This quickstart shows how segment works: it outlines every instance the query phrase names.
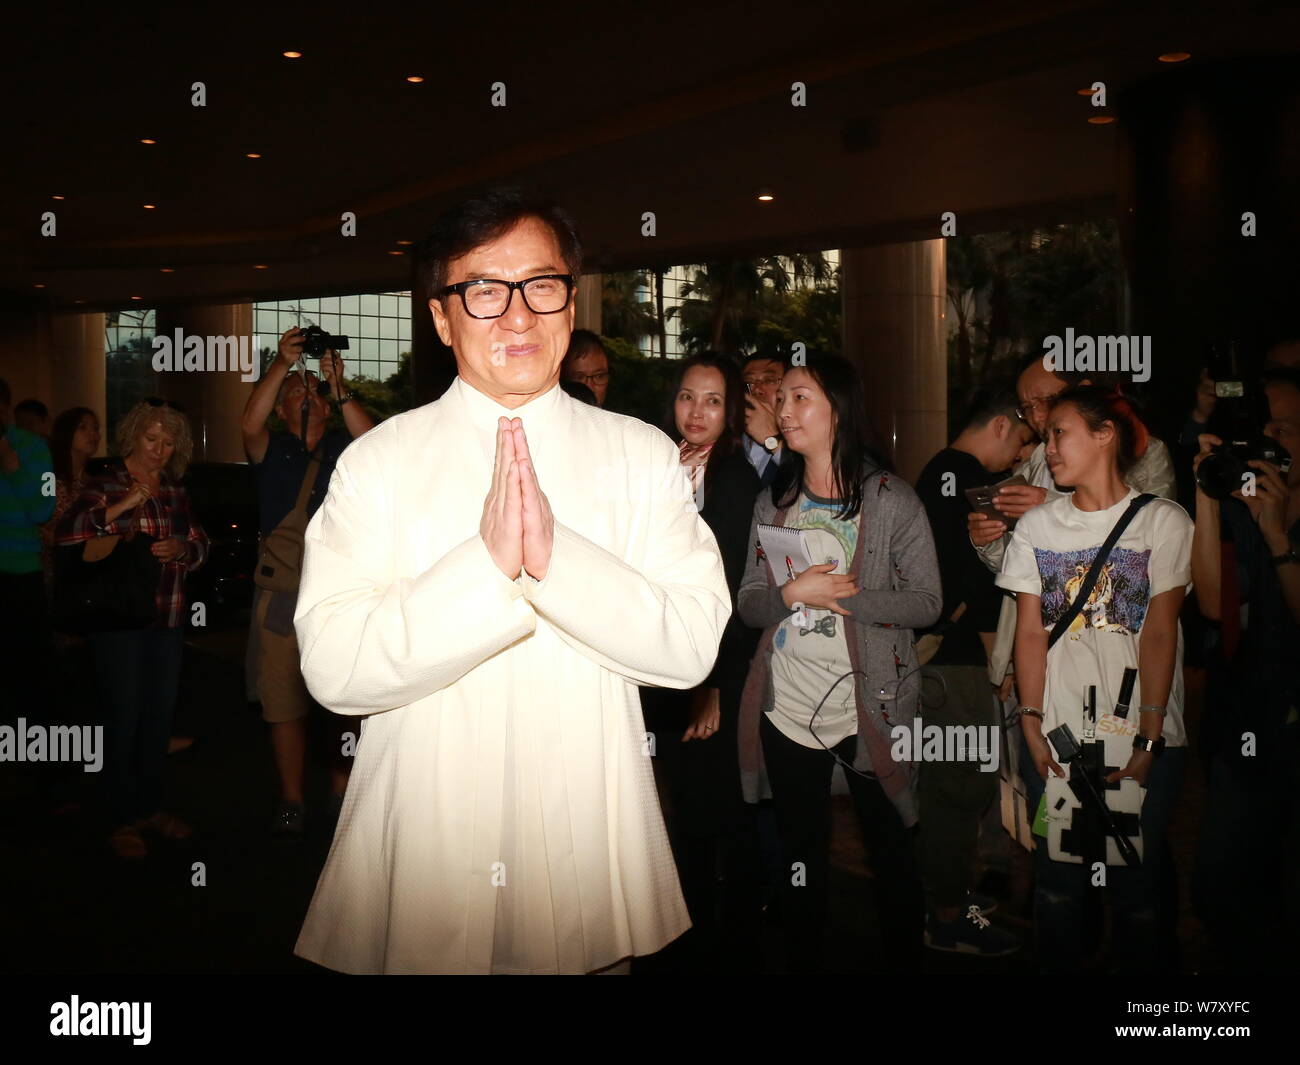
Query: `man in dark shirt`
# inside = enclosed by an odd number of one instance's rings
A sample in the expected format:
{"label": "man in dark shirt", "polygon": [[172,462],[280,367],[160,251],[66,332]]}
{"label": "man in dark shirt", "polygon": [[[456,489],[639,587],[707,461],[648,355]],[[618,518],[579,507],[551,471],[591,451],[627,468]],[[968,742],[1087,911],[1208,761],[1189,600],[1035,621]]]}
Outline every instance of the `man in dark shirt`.
{"label": "man in dark shirt", "polygon": [[[991,484],[1003,478],[1033,430],[1016,416],[1017,396],[1008,386],[977,395],[961,435],[927,464],[915,485],[932,527],[945,601],[940,621],[932,631],[943,636],[941,645],[925,669],[941,683],[926,684],[926,689],[944,692],[925,699],[924,726],[979,727],[982,747],[987,745],[997,722],[986,654],[997,628],[1001,598],[993,577],[972,546],[967,531],[967,489]],[[982,772],[974,751],[963,761],[926,761],[920,770],[919,793],[923,873],[932,908],[927,924],[926,944],[934,949],[996,955],[1018,950],[1018,940],[982,919],[980,903],[970,893],[980,820],[997,791],[997,773]]]}
{"label": "man in dark shirt", "polygon": [[[277,357],[253,390],[243,414],[243,441],[257,480],[260,531],[263,540],[293,511],[313,454],[319,459],[319,468],[305,506],[308,519],[323,502],[337,460],[350,441],[373,427],[373,421],[342,383],[343,363],[334,351],[321,358],[321,377],[330,387],[329,396],[339,404],[347,432],[326,429],[330,402],[318,392],[315,374],[289,372],[302,357],[303,338],[301,329],[290,329],[281,337]],[[300,672],[298,646],[293,621],[297,593],[259,588],[254,603],[247,660],[250,692],[256,692],[267,722],[282,795],[271,826],[275,835],[300,838],[303,827],[303,791],[307,717],[312,701]],[[347,785],[346,761],[336,749],[331,758],[331,787],[335,814]],[[274,409],[289,431],[269,432],[266,422]]]}

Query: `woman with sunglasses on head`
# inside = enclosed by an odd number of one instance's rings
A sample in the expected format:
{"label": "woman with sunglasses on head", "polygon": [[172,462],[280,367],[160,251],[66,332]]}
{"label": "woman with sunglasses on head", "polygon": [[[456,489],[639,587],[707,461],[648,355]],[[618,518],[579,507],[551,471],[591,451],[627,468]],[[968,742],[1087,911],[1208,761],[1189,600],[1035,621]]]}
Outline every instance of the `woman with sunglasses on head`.
{"label": "woman with sunglasses on head", "polygon": [[[723,965],[756,971],[758,964],[759,864],[750,816],[741,796],[736,740],[739,698],[757,636],[733,610],[747,551],[749,523],[760,480],[743,452],[745,388],[737,367],[726,357],[705,353],[682,361],[673,381],[666,423],[678,443],[686,489],[718,543],[733,604],[713,670],[700,686],[688,693],[666,689],[641,689],[650,731],[662,738],[655,749],[668,780],[671,828],[684,894],[694,927],[682,941],[691,961],[712,968]],[[717,928],[718,864],[724,874],[723,928]]]}
{"label": "woman with sunglasses on head", "polygon": [[188,495],[181,481],[194,450],[187,417],[159,399],[136,403],[117,427],[120,458],[99,476],[88,481],[54,533],[57,546],[83,545],[106,536],[144,535],[151,538],[150,553],[156,561],[155,617],[148,627],[91,632],[88,637],[105,702],[105,779],[109,794],[112,851],[121,858],[139,858],[147,853],[141,830],[178,840],[191,835],[189,826],[160,807],[173,710],[178,687],[187,610],[184,587],[185,575],[202,565],[208,554],[208,537],[192,516]]}
{"label": "woman with sunglasses on head", "polygon": [[[772,486],[755,504],[739,608],[744,622],[764,629],[742,696],[740,747],[742,779],[749,802],[771,794],[785,862],[782,903],[789,968],[796,971],[818,970],[826,906],[830,833],[830,789],[834,765],[843,765],[870,857],[886,969],[915,970],[920,964],[924,912],[913,839],[918,816],[912,763],[894,758],[893,726],[910,726],[920,707],[920,684],[913,632],[936,621],[941,608],[939,569],[926,511],[913,489],[895,475],[873,445],[862,384],[854,367],[841,357],[809,354],[805,365],[790,367],[780,384],[776,408],[783,437],[791,453]],[[800,528],[813,565],[796,573],[790,560],[765,550],[761,524]]]}
{"label": "woman with sunglasses on head", "polygon": [[[1150,969],[1159,965],[1159,912],[1172,869],[1165,836],[1182,777],[1186,740],[1182,711],[1182,639],[1177,617],[1190,582],[1192,520],[1174,501],[1141,494],[1125,482],[1138,450],[1141,424],[1125,399],[1114,390],[1090,385],[1069,388],[1054,399],[1045,422],[1045,457],[1055,484],[1074,491],[1030,510],[1016,524],[997,584],[1017,595],[1015,662],[1023,735],[1036,772],[1025,773],[1033,809],[1042,809],[1048,835],[1036,842],[1035,918],[1040,966],[1047,971],[1076,972],[1098,944],[1085,932],[1087,895],[1099,886],[1098,863],[1104,862],[1104,885],[1114,913],[1113,962],[1122,969]],[[1119,831],[1134,852],[1141,843],[1141,866],[1130,865],[1118,840],[1111,839],[1103,817],[1086,813],[1060,764],[1061,750],[1045,734],[1066,724],[1086,752],[1069,771],[1077,775],[1085,761]],[[1117,527],[1121,531],[1098,570],[1097,557]]]}

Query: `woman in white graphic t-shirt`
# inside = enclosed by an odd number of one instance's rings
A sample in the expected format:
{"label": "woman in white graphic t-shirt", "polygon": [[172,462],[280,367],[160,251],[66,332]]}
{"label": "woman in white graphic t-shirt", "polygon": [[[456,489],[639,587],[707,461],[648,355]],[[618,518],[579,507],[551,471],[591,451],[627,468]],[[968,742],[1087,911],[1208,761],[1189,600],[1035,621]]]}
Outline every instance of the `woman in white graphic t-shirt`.
{"label": "woman in white graphic t-shirt", "polygon": [[[1037,865],[1035,919],[1041,968],[1073,972],[1093,950],[1084,904],[1088,892],[1101,890],[1113,911],[1112,955],[1120,968],[1159,967],[1173,936],[1173,870],[1165,836],[1182,778],[1186,743],[1182,709],[1182,645],[1178,616],[1190,580],[1191,518],[1173,501],[1153,498],[1139,511],[1111,550],[1082,609],[1049,650],[1049,634],[1080,594],[1099,548],[1138,494],[1123,481],[1137,451],[1141,423],[1120,393],[1090,384],[1069,389],[1056,398],[1047,422],[1046,460],[1057,485],[1074,491],[1028,512],[1015,528],[997,583],[1018,596],[1015,665],[1024,741],[1033,766],[1023,772],[1038,816]],[[1046,733],[1067,724],[1077,739],[1103,754],[1099,776],[1117,828],[1141,855],[1140,866],[1127,865],[1115,840],[1089,835],[1088,820]],[[1136,671],[1127,711],[1122,712],[1124,674]]]}

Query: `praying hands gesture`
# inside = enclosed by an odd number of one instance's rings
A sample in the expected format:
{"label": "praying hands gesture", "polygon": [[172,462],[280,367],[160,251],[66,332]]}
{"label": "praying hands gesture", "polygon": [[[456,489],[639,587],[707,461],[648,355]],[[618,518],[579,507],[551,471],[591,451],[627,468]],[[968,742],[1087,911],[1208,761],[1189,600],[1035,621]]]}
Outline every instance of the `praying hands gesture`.
{"label": "praying hands gesture", "polygon": [[549,504],[538,483],[521,420],[502,417],[499,421],[492,483],[486,498],[480,523],[480,534],[494,562],[509,579],[514,580],[522,570],[539,581],[544,579],[549,567],[554,535],[554,520]]}

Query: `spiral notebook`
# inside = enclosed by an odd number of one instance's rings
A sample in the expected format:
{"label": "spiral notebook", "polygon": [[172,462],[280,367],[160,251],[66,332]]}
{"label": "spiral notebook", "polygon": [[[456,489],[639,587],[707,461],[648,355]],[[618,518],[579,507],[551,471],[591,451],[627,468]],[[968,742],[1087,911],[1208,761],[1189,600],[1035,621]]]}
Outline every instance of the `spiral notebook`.
{"label": "spiral notebook", "polygon": [[759,542],[772,565],[774,574],[780,579],[784,576],[785,561],[788,557],[796,575],[813,565],[803,530],[760,523],[757,528]]}

